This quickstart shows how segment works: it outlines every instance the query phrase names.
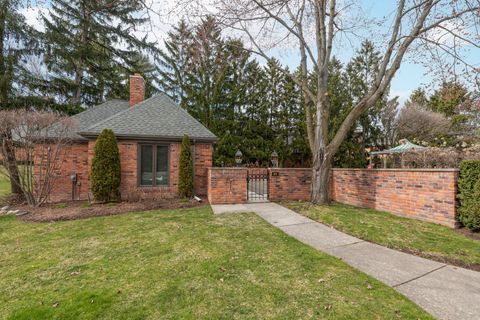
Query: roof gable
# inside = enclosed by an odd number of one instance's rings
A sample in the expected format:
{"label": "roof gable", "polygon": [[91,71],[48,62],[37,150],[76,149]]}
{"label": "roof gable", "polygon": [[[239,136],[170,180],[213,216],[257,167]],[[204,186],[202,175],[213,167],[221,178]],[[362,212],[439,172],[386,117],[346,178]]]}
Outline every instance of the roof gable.
{"label": "roof gable", "polygon": [[[77,140],[84,140],[86,139],[77,133],[80,132],[99,122],[104,120],[129,108],[129,104],[128,101],[116,99],[113,99],[101,104],[87,109],[82,112],[77,114],[70,117],[73,121],[74,127],[72,131],[71,138]],[[53,124],[51,128],[49,128],[48,135],[54,138],[56,128],[59,124]]]}
{"label": "roof gable", "polygon": [[166,94],[159,94],[141,102],[134,106],[126,109],[88,127],[80,130],[79,134],[86,137],[98,135],[103,129],[107,128],[112,129],[117,137],[163,139],[181,139],[186,133],[191,139],[212,140],[216,140],[216,136],[212,133],[186,111],[173,102]]}

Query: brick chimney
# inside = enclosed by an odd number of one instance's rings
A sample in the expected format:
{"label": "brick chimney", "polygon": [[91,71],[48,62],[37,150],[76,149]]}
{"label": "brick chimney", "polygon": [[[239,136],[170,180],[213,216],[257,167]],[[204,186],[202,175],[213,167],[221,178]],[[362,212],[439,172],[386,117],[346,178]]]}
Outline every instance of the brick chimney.
{"label": "brick chimney", "polygon": [[137,104],[143,101],[144,100],[145,92],[145,86],[143,77],[140,74],[136,73],[135,74],[130,76],[130,99],[129,103],[130,107],[132,107]]}

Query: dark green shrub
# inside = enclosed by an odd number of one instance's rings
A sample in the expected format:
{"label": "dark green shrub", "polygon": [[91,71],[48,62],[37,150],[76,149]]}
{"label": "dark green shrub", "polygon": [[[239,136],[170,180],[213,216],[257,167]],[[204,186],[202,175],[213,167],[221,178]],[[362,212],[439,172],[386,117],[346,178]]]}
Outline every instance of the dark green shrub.
{"label": "dark green shrub", "polygon": [[480,230],[480,160],[469,160],[467,161],[463,161],[460,165],[460,174],[458,184],[458,198],[460,202],[460,206],[458,212],[458,219],[464,226],[472,230],[476,231]]}
{"label": "dark green shrub", "polygon": [[189,138],[187,135],[184,135],[182,142],[179,164],[179,193],[178,191],[180,197],[192,197],[193,193],[193,163],[191,150]]}
{"label": "dark green shrub", "polygon": [[94,154],[90,176],[92,193],[96,201],[104,202],[117,201],[120,199],[120,194],[119,190],[121,179],[120,160],[119,151],[116,138],[112,130],[108,129],[104,129],[98,137],[94,149]]}

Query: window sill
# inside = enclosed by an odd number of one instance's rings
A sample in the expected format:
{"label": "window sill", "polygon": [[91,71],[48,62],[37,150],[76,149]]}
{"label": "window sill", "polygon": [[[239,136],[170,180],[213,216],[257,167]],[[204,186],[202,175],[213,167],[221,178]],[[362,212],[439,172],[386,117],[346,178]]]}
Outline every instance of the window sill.
{"label": "window sill", "polygon": [[158,185],[154,186],[148,185],[138,185],[140,186],[136,186],[140,189],[161,189],[168,188],[171,186],[169,185]]}

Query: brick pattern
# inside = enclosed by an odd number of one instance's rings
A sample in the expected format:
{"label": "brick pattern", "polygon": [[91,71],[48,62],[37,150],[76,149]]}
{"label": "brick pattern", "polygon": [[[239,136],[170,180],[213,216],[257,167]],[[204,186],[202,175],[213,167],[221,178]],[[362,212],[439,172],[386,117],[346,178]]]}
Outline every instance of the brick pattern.
{"label": "brick pattern", "polygon": [[247,200],[247,168],[208,168],[208,199],[211,204],[228,204],[245,203]]}
{"label": "brick pattern", "polygon": [[269,171],[269,198],[271,201],[288,200],[302,200],[306,201],[310,200],[311,186],[311,169],[307,168],[271,168]]}
{"label": "brick pattern", "polygon": [[[176,196],[178,192],[179,159],[181,146],[181,142],[173,142],[169,144],[170,157],[169,169],[170,167],[169,186],[147,187],[142,187],[138,185],[138,169],[137,165],[138,153],[138,141],[118,141],[121,165],[121,184],[120,189],[121,195],[124,200],[138,201],[144,199],[158,199],[171,198]],[[67,201],[72,199],[72,184],[70,179],[70,175],[75,172],[78,176],[78,180],[75,195],[75,200],[88,200],[90,183],[89,178],[89,174],[94,154],[95,140],[91,140],[87,143],[76,143],[68,147],[65,151],[66,155],[62,163],[55,172],[54,186],[49,200],[53,202],[62,201]],[[207,167],[211,167],[213,154],[213,148],[212,144],[203,143],[205,144],[196,144],[195,151],[195,171],[194,182],[195,194],[200,195],[205,195],[207,191]],[[39,153],[35,158],[35,167],[38,171],[42,162],[42,158]]]}
{"label": "brick pattern", "polygon": [[130,97],[129,104],[131,107],[143,101],[145,96],[145,87],[144,80],[142,76],[138,74],[135,74],[130,76]]}
{"label": "brick pattern", "polygon": [[196,143],[194,146],[194,181],[194,189],[196,194],[201,196],[207,195],[208,182],[207,179],[207,168],[212,167],[213,161],[213,145],[209,143]]}
{"label": "brick pattern", "polygon": [[[451,227],[456,227],[456,201],[458,170],[454,169],[424,170],[388,170],[350,169],[333,169],[330,189],[332,200],[343,203],[390,212],[398,215],[445,225]],[[247,187],[246,179],[247,169],[243,168],[210,168],[208,172],[208,197],[211,204],[222,204],[243,203],[247,201],[246,193]],[[310,201],[311,179],[311,169],[273,168],[269,170],[269,201],[294,200]]]}
{"label": "brick pattern", "polygon": [[[74,200],[87,199],[89,190],[88,157],[88,143],[76,143],[64,148],[62,154],[58,157],[63,161],[57,165],[54,171],[54,175],[52,189],[49,200],[53,202],[61,201],[72,200],[72,182],[69,177],[76,172],[77,180],[73,194]],[[43,178],[47,159],[46,148],[40,145],[36,145],[34,152],[34,174],[37,181]]]}
{"label": "brick pattern", "polygon": [[333,200],[352,205],[386,211],[407,217],[441,224],[451,227],[455,227],[456,201],[458,171],[454,169],[438,170],[381,170],[353,169],[334,169],[331,182],[331,195]]}

